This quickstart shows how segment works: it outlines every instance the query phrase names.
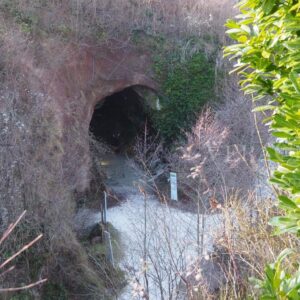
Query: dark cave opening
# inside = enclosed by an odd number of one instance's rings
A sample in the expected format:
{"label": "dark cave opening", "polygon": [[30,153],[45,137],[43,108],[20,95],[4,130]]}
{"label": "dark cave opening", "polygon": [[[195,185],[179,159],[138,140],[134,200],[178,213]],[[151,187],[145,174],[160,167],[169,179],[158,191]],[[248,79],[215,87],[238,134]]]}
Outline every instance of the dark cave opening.
{"label": "dark cave opening", "polygon": [[90,131],[96,139],[96,140],[103,141],[107,144],[114,150],[117,152],[126,152],[134,142],[138,134],[143,132],[147,121],[147,127],[152,127],[146,113],[142,97],[131,87],[107,97],[96,105],[90,125]]}

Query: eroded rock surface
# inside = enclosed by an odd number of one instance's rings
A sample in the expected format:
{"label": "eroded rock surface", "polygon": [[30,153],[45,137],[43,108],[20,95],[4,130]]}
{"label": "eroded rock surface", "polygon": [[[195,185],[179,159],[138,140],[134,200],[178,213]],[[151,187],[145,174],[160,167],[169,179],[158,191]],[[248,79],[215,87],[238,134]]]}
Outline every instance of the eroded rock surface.
{"label": "eroded rock surface", "polygon": [[[139,53],[130,45],[115,41],[110,41],[98,46],[90,44],[68,45],[59,45],[55,42],[49,42],[41,46],[37,54],[29,51],[22,56],[20,67],[23,76],[27,81],[28,89],[31,93],[42,95],[42,99],[49,104],[50,109],[55,111],[56,119],[56,130],[62,142],[64,156],[74,156],[73,162],[64,165],[66,176],[70,177],[70,184],[79,192],[84,191],[89,185],[90,156],[88,139],[89,127],[95,105],[105,98],[130,86],[143,86],[154,91],[157,87],[151,76],[151,62],[147,54]],[[75,130],[77,135],[76,142],[72,134]],[[64,162],[68,160],[62,158]]]}

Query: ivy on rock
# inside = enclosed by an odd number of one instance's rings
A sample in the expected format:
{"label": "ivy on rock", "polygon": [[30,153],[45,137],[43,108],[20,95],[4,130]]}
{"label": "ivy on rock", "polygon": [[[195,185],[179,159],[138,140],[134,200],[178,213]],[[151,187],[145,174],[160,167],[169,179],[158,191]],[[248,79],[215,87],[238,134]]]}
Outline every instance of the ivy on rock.
{"label": "ivy on rock", "polygon": [[[214,88],[215,82],[214,65],[214,61],[206,57],[203,52],[198,52],[190,58],[183,62],[173,59],[172,62],[165,61],[164,63],[169,65],[165,78],[163,80],[162,88],[164,96],[161,100],[162,109],[153,115],[154,124],[160,132],[163,138],[169,143],[185,135],[185,132],[192,128],[198,114],[205,103],[214,98]],[[160,68],[158,71],[159,74],[163,73]],[[162,62],[158,62],[162,65]]]}

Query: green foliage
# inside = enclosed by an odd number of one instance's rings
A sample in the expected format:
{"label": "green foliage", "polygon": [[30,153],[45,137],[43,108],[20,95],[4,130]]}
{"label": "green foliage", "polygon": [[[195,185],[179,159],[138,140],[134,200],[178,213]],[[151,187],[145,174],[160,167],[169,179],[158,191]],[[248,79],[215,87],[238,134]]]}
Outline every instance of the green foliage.
{"label": "green foliage", "polygon": [[72,33],[72,29],[68,26],[63,24],[61,25],[60,25],[56,27],[52,28],[52,31],[56,33],[63,38],[68,38]]}
{"label": "green foliage", "polygon": [[0,3],[0,9],[8,15],[13,18],[15,22],[19,25],[21,30],[25,33],[31,33],[37,26],[39,20],[38,19],[37,15],[28,13],[26,13],[22,10],[18,8],[18,2],[13,0],[5,0],[1,2]]}
{"label": "green foliage", "polygon": [[[280,167],[275,171],[271,181],[281,189],[282,194],[279,198],[280,206],[286,214],[275,218],[270,223],[276,227],[276,234],[289,233],[300,234],[300,101],[300,56],[299,52],[300,46],[300,1],[290,0],[244,0],[239,5],[242,14],[237,16],[237,20],[229,20],[227,24],[229,36],[238,42],[225,49],[225,54],[236,60],[235,69],[243,78],[241,82],[242,88],[247,94],[252,94],[254,100],[257,105],[256,111],[272,110],[272,116],[266,119],[273,135],[277,140],[273,147],[268,149],[269,158],[277,163]],[[279,299],[300,299],[300,296],[293,293],[293,296]],[[267,273],[266,283],[270,279]],[[273,299],[266,297],[262,299]]]}
{"label": "green foliage", "polygon": [[43,299],[48,300],[65,300],[69,299],[68,294],[66,289],[62,284],[50,283],[46,283],[44,287],[43,288]]}
{"label": "green foliage", "polygon": [[215,82],[214,69],[214,65],[213,61],[209,59],[201,52],[195,54],[190,58],[185,61],[181,62],[175,54],[169,56],[166,61],[161,60],[161,57],[158,57],[155,68],[157,75],[161,78],[163,94],[164,96],[161,100],[162,109],[154,113],[153,118],[155,125],[167,142],[170,142],[184,135],[185,131],[192,127],[197,115],[205,103],[214,97],[214,86]]}
{"label": "green foliage", "polygon": [[261,293],[261,299],[271,300],[272,299],[276,300],[277,299],[287,300],[290,299],[300,299],[300,295],[299,291],[300,285],[300,267],[294,274],[290,274],[284,271],[282,267],[282,263],[285,258],[293,252],[289,249],[284,249],[278,257],[275,263],[268,265],[265,270],[266,278],[265,280],[261,280],[253,279],[253,280],[256,285],[256,287],[260,289]]}
{"label": "green foliage", "polygon": [[30,293],[30,291],[28,290],[26,291],[19,292],[14,295],[9,299],[11,300],[33,300],[34,298]]}
{"label": "green foliage", "polygon": [[[167,37],[162,35],[150,35],[141,30],[135,30],[132,34],[132,40],[140,49],[151,51],[154,63],[153,68],[156,76],[156,80],[161,84],[161,95],[160,100],[161,110],[152,112],[152,119],[154,127],[158,130],[168,144],[179,138],[184,137],[186,132],[192,127],[197,115],[208,100],[214,99],[215,81],[215,61],[214,63],[215,54],[219,46],[215,37],[210,37],[206,36],[202,38],[194,37],[180,41],[173,41]],[[213,45],[213,49],[210,54],[204,54],[204,49],[207,44]]]}
{"label": "green foliage", "polygon": [[[255,95],[254,100],[259,103],[255,111],[273,110],[273,116],[266,120],[270,122],[270,128],[277,141],[272,148],[268,149],[270,159],[281,165],[274,174],[272,181],[289,194],[284,197],[279,197],[280,205],[286,212],[288,217],[300,219],[299,209],[300,205],[300,102],[300,57],[299,53],[300,45],[299,33],[300,27],[300,4],[295,5],[294,1],[272,1],[272,5],[266,5],[264,1],[242,1],[241,8],[245,12],[238,23],[232,20],[227,22],[229,36],[240,42],[226,48],[225,53],[237,59],[236,70],[245,78],[240,82],[246,93]],[[262,105],[261,100],[267,96],[271,96],[268,105]],[[300,233],[300,223],[292,231]],[[282,228],[286,230],[291,226],[280,224]]]}

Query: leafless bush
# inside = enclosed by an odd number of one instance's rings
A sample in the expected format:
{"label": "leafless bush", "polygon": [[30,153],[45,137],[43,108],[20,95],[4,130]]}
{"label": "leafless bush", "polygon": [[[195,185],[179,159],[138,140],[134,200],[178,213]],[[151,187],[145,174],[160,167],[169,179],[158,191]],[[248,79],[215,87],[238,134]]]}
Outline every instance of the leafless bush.
{"label": "leafless bush", "polygon": [[[254,276],[259,277],[263,273],[263,269],[266,262],[274,259],[283,246],[299,246],[297,239],[293,239],[289,236],[285,237],[270,236],[271,227],[266,225],[269,219],[277,213],[272,200],[258,197],[255,185],[245,185],[246,189],[243,195],[234,189],[226,188],[226,181],[223,186],[227,194],[222,203],[215,203],[211,200],[211,206],[217,210],[219,214],[211,215],[200,213],[183,213],[171,207],[158,204],[152,196],[146,194],[143,189],[143,199],[138,199],[133,202],[132,211],[128,213],[129,220],[132,220],[132,234],[127,238],[126,247],[128,247],[127,269],[131,277],[131,287],[133,291],[133,299],[242,299],[246,294],[255,295],[255,290],[249,282],[249,277]],[[210,147],[218,150],[229,141],[239,140],[239,134],[233,136],[229,139],[230,132],[216,121],[216,114],[205,109],[193,133],[198,145],[202,145],[200,154],[207,154],[204,150]],[[193,160],[200,148],[195,148],[190,164],[186,169],[190,180],[204,171],[200,168],[191,169],[200,165]],[[148,149],[141,139],[137,146],[143,159],[143,149]],[[261,152],[255,150],[252,154],[254,162]],[[251,132],[252,128],[244,128],[245,134]],[[202,188],[207,188],[205,184],[196,191],[200,193]],[[199,226],[199,219],[203,219],[203,226]],[[175,162],[180,165],[180,158]],[[216,135],[223,138],[214,139]],[[220,170],[221,174],[228,171]],[[259,147],[259,141],[254,139]],[[215,167],[212,161],[210,167]],[[244,157],[240,157],[244,164]],[[224,173],[231,177],[231,173]],[[214,251],[212,246],[214,242]]]}
{"label": "leafless bush", "polygon": [[[278,214],[278,207],[274,206],[274,201],[270,199],[260,198],[254,192],[249,194],[243,200],[237,199],[237,195],[231,195],[221,210],[224,217],[224,231],[216,240],[216,246],[223,250],[219,255],[229,257],[230,260],[234,260],[237,267],[225,270],[226,281],[222,288],[218,299],[242,299],[247,295],[254,299],[257,298],[257,292],[254,285],[249,282],[249,278],[254,277],[259,278],[263,277],[265,265],[270,261],[275,259],[283,247],[299,248],[299,240],[291,235],[287,234],[282,236],[272,235],[273,228],[268,225],[268,221],[274,216]],[[291,257],[290,263],[293,264],[296,257]],[[242,269],[238,268],[242,265]]]}
{"label": "leafless bush", "polygon": [[[195,263],[205,256],[207,251],[211,249],[213,237],[222,224],[218,216],[203,216],[207,219],[205,227],[199,229],[197,222],[198,214],[183,212],[175,208],[160,203],[151,195],[144,193],[133,203],[132,207],[126,207],[128,210],[129,225],[132,233],[127,237],[125,243],[127,251],[125,262],[125,266],[130,276],[130,283],[132,291],[132,299],[179,299],[177,300],[189,299],[194,289],[200,285],[199,268]],[[198,244],[198,235],[203,235],[204,239],[201,245]],[[201,254],[200,248],[204,249],[203,254]],[[193,282],[187,279],[193,277]]]}
{"label": "leafless bush", "polygon": [[[154,135],[153,132],[151,135],[146,123],[143,133],[137,136],[135,142],[133,149],[134,158],[135,160],[145,173],[147,178],[144,179],[149,182],[150,186],[154,186],[157,179],[165,173],[166,166],[162,161],[166,153],[162,143],[160,140],[159,134]],[[157,193],[159,189],[156,186]]]}
{"label": "leafless bush", "polygon": [[[191,133],[187,133],[187,144],[179,149],[179,152],[171,159],[171,168],[178,173],[180,188],[183,193],[187,198],[203,202],[204,207],[208,206],[210,199],[212,207],[214,203],[223,202],[229,192],[235,190],[244,193],[254,188],[255,182],[257,175],[258,162],[262,155],[262,148],[257,134],[255,122],[251,110],[251,102],[241,96],[239,92],[233,90],[224,103],[213,108],[208,108],[204,109]],[[262,128],[262,137],[266,137],[264,128]],[[235,94],[236,98],[231,97]]]}
{"label": "leafless bush", "polygon": [[[260,198],[253,192],[244,196],[242,202],[237,193],[228,195],[226,202],[218,207],[219,215],[205,215],[205,227],[200,229],[197,225],[197,214],[191,213],[183,213],[171,207],[159,205],[151,195],[141,195],[145,200],[138,199],[128,212],[129,222],[132,233],[126,239],[125,244],[128,250],[125,264],[131,279],[132,299],[231,299],[243,299],[247,294],[256,297],[256,289],[249,281],[250,277],[261,277],[264,273],[264,267],[267,262],[275,258],[283,247],[299,247],[299,241],[291,235],[275,236],[271,234],[272,228],[266,224],[270,218],[278,213],[278,209],[272,200]],[[204,234],[204,254],[199,254],[198,234]]]}

